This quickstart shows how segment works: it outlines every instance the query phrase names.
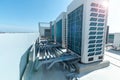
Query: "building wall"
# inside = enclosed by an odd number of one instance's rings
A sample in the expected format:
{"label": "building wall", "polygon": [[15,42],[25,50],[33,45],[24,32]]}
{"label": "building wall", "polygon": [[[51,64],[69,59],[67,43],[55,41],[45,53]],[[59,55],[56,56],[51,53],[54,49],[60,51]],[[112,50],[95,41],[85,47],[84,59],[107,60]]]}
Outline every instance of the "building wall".
{"label": "building wall", "polygon": [[[106,28],[107,18],[107,14],[108,12],[107,7],[105,7],[101,6],[105,0],[73,0],[73,2],[68,6],[67,11],[68,16],[73,11],[75,10],[82,5],[83,5],[83,12],[82,29],[82,40],[81,47],[82,45],[81,50],[81,62],[86,63],[94,62],[97,61],[101,61],[103,59],[104,47],[105,40],[106,36]],[[70,31],[69,26],[68,27],[68,38],[69,36],[69,29]],[[68,21],[68,25],[69,25],[69,19]],[[70,45],[69,42],[68,45]],[[78,16],[77,18],[79,18]],[[79,23],[81,23],[80,21]],[[75,43],[74,45],[76,45]],[[73,44],[72,45],[73,47]]]}

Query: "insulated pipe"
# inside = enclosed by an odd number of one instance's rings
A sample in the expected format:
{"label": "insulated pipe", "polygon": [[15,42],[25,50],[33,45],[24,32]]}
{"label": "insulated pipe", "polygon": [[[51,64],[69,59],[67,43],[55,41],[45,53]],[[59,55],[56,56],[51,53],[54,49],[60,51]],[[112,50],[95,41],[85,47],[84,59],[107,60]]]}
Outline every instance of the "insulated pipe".
{"label": "insulated pipe", "polygon": [[53,49],[49,48],[50,53],[53,57],[54,59],[56,56],[52,50]]}
{"label": "insulated pipe", "polygon": [[39,46],[39,59],[42,59],[41,50],[41,46]]}
{"label": "insulated pipe", "polygon": [[48,48],[48,54],[51,58],[55,57],[50,53],[50,48]]}
{"label": "insulated pipe", "polygon": [[59,57],[60,55],[60,54],[55,47],[56,55],[57,53]]}
{"label": "insulated pipe", "polygon": [[56,52],[55,48],[52,48],[53,52],[56,56],[56,57],[60,57],[59,56]]}

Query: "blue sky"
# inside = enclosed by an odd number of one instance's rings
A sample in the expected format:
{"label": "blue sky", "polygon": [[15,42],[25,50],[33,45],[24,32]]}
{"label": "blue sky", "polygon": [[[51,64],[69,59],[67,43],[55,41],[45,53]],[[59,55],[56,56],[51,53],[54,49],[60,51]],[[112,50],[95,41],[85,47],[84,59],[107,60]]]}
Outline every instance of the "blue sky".
{"label": "blue sky", "polygon": [[[66,11],[66,9],[68,5],[73,0],[0,0],[0,31],[11,32],[31,32],[38,31],[38,22],[40,21],[44,22],[48,22],[55,19],[62,11]],[[120,1],[118,0],[108,0],[110,1],[109,6],[108,23],[108,24],[110,27],[110,32],[120,32],[120,14]]]}
{"label": "blue sky", "polygon": [[55,19],[62,11],[66,11],[66,8],[68,5],[72,0],[0,0],[0,31],[17,32],[15,31],[22,32],[20,31],[25,32],[37,31],[38,26],[38,22],[40,21],[44,22],[48,22]]}

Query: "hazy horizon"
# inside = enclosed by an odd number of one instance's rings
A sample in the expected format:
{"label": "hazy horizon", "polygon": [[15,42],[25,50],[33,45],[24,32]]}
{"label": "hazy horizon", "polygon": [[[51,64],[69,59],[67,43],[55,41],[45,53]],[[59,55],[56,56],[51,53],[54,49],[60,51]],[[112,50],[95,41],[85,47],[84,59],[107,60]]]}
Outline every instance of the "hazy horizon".
{"label": "hazy horizon", "polygon": [[[0,32],[38,32],[38,22],[49,22],[55,20],[60,13],[67,10],[67,6],[71,3],[72,0],[46,0],[48,1],[44,0],[1,0],[0,3]],[[116,0],[108,0],[110,1],[109,4],[108,22],[108,24],[106,24],[110,26],[110,28],[109,32],[112,33],[120,33],[120,22],[119,24],[120,18],[119,19],[120,15],[120,4],[119,6],[120,1]],[[55,3],[51,5],[50,4],[50,3]]]}

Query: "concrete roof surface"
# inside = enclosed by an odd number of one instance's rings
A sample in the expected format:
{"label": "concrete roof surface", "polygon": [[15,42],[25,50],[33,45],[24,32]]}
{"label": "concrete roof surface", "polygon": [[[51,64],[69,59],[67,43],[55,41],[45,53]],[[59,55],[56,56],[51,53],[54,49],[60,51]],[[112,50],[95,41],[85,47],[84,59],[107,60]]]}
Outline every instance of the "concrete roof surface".
{"label": "concrete roof surface", "polygon": [[[120,51],[119,51],[107,50],[109,51],[105,51],[104,61],[105,60],[109,60],[110,62],[110,66],[105,68],[93,71],[92,72],[79,74],[78,80],[119,80],[120,78]],[[57,64],[50,70],[49,71],[44,68],[49,65],[45,65],[40,68],[39,71],[35,72],[34,73],[33,67],[31,62],[27,67],[28,67],[26,71],[25,72],[25,77],[24,75],[23,80],[66,80],[65,75],[66,75],[64,70],[61,68],[59,68],[57,67],[61,65]]]}

